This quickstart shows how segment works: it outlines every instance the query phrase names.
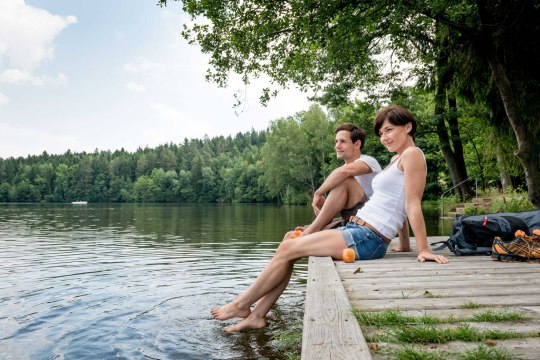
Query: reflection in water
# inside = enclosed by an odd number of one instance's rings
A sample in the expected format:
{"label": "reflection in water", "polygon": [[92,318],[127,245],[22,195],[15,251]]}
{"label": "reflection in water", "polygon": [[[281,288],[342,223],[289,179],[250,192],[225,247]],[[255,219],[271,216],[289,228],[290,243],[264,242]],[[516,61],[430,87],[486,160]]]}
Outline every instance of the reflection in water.
{"label": "reflection in water", "polygon": [[302,319],[307,261],[299,262],[288,289],[271,313],[268,328],[234,335],[223,333],[222,328],[235,320],[220,322],[210,318],[209,308],[230,300],[251,283],[273,254],[284,232],[310,220],[310,208],[266,205],[103,205],[74,206],[69,205],[0,205],[0,329],[0,354],[8,359],[43,358],[118,358],[182,359],[281,358],[273,346],[272,337]]}
{"label": "reflection in water", "polygon": [[273,254],[285,230],[310,218],[309,209],[302,207],[285,207],[254,205],[201,205],[193,206],[143,205],[111,205],[76,207],[69,205],[3,205],[0,209],[0,279],[0,353],[15,359],[34,358],[148,358],[163,359],[240,358],[281,357],[272,347],[271,337],[292,324],[301,321],[306,261],[300,262],[290,287],[271,314],[270,326],[266,329],[233,336],[222,332],[222,327],[234,320],[222,323],[210,318],[209,308],[227,301],[250,284]]}

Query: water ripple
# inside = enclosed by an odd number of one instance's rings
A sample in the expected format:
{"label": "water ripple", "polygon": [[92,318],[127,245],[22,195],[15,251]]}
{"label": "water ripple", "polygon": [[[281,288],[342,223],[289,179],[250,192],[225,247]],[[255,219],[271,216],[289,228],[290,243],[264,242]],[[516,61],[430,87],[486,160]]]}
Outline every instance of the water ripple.
{"label": "water ripple", "polygon": [[298,263],[291,284],[273,312],[271,326],[255,335],[232,337],[223,334],[222,327],[230,323],[212,320],[209,311],[211,307],[233,299],[238,292],[247,288],[272,257],[287,226],[279,223],[279,213],[272,217],[265,212],[248,224],[243,224],[246,218],[253,217],[249,207],[232,218],[221,208],[206,208],[214,222],[204,223],[201,215],[193,216],[201,209],[166,206],[111,206],[75,208],[69,206],[21,205],[0,208],[0,303],[0,353],[19,359],[42,358],[69,358],[84,359],[109,358],[190,359],[279,358],[279,352],[267,345],[272,333],[288,326],[288,321],[296,321],[301,313],[307,265],[305,261]]}

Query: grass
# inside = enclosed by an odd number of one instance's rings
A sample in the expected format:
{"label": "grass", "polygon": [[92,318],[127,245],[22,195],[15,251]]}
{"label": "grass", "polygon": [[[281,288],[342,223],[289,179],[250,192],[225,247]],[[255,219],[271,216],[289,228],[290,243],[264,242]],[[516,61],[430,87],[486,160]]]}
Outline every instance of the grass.
{"label": "grass", "polygon": [[299,360],[301,351],[302,341],[302,336],[303,326],[300,324],[291,326],[287,331],[284,331],[273,337],[273,339],[275,342],[275,348],[283,353],[284,358],[288,360]]}
{"label": "grass", "polygon": [[472,349],[466,350],[461,353],[451,352],[453,351],[429,350],[412,346],[407,346],[395,349],[390,349],[384,352],[387,354],[393,359],[402,360],[445,360],[451,358],[462,360],[511,360],[515,358],[508,350],[502,347],[487,347],[484,345],[480,345]]}
{"label": "grass", "polygon": [[481,345],[476,348],[469,350],[457,355],[457,358],[461,360],[510,360],[516,358],[508,350],[502,347],[488,347]]}
{"label": "grass", "polygon": [[424,297],[429,298],[443,298],[444,296],[445,295],[439,294],[435,294],[427,290],[423,293],[423,295]]}
{"label": "grass", "polygon": [[[483,309],[470,316],[457,318],[451,315],[447,317],[436,317],[425,314],[417,316],[409,315],[396,310],[388,310],[377,312],[370,312],[353,309],[353,313],[361,326],[380,328],[366,337],[366,341],[376,343],[384,342],[402,344],[399,348],[383,347],[379,351],[389,355],[389,358],[406,360],[411,359],[425,360],[438,359],[489,359],[500,360],[513,359],[512,354],[502,347],[488,347],[481,345],[476,348],[460,352],[450,351],[437,351],[426,349],[420,347],[429,344],[444,344],[452,341],[473,342],[480,342],[528,337],[539,337],[540,333],[523,334],[511,331],[491,330],[482,330],[471,327],[467,322],[512,322],[528,320],[532,319],[519,311],[504,309],[499,310],[493,309]],[[440,328],[435,326],[441,324],[445,325],[458,324],[452,327]],[[475,303],[467,303],[473,308],[480,308],[483,306]],[[416,343],[420,346],[411,346]]]}
{"label": "grass", "polygon": [[498,311],[490,309],[486,309],[486,310],[473,315],[468,321],[475,322],[500,322],[511,321],[515,322],[520,321],[526,321],[532,318],[523,314],[518,311],[510,310],[504,310]]}
{"label": "grass", "polygon": [[423,324],[435,324],[441,322],[435,317],[427,315],[419,316],[412,316],[406,315],[396,310],[387,310],[379,312],[367,312],[356,309],[353,309],[353,314],[357,319],[361,326],[377,326],[400,325]]}
{"label": "grass", "polygon": [[403,299],[407,299],[408,298],[415,293],[417,292],[413,290],[414,291],[407,292],[409,293],[403,293],[405,292],[401,291],[401,296]]}
{"label": "grass", "polygon": [[515,321],[525,321],[531,318],[517,311],[504,309],[500,310],[487,309],[475,314],[470,317],[456,318],[452,315],[448,317],[436,317],[428,315],[416,316],[407,315],[396,310],[386,310],[379,312],[369,312],[353,309],[352,311],[361,326],[389,326],[402,325],[433,324],[451,324],[459,322],[492,322]]}
{"label": "grass", "polygon": [[472,301],[469,301],[461,306],[462,309],[476,309],[484,307],[484,305],[479,304]]}
{"label": "grass", "polygon": [[393,359],[404,360],[438,360],[447,359],[448,355],[444,352],[429,350],[408,346],[401,348],[397,349],[393,349],[389,352]]}
{"label": "grass", "polygon": [[511,331],[489,330],[479,330],[465,324],[454,328],[439,329],[431,325],[410,326],[394,329],[391,334],[397,342],[408,343],[422,343],[420,344],[435,343],[440,344],[452,341],[477,342],[477,341],[509,339],[523,337],[523,334],[519,334]]}

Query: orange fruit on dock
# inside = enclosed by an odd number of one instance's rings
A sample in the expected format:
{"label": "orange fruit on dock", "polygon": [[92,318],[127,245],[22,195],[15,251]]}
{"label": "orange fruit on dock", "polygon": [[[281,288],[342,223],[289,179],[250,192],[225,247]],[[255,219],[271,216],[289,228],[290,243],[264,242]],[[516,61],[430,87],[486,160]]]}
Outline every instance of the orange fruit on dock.
{"label": "orange fruit on dock", "polygon": [[351,248],[345,248],[342,253],[342,257],[343,261],[347,263],[351,263],[355,261],[356,257],[356,251]]}
{"label": "orange fruit on dock", "polygon": [[301,235],[302,234],[302,230],[298,229],[294,231],[291,236],[293,238],[295,238]]}

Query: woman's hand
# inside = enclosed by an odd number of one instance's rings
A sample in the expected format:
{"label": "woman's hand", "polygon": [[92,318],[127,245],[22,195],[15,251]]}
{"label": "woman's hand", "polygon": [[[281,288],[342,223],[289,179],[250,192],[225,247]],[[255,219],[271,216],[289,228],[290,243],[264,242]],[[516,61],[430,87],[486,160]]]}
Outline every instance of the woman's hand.
{"label": "woman's hand", "polygon": [[430,261],[434,261],[441,264],[445,264],[449,262],[449,260],[444,257],[445,256],[432,254],[429,250],[425,250],[421,252],[420,252],[416,259],[420,262]]}

